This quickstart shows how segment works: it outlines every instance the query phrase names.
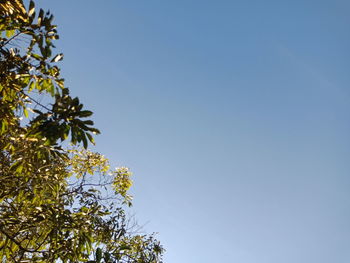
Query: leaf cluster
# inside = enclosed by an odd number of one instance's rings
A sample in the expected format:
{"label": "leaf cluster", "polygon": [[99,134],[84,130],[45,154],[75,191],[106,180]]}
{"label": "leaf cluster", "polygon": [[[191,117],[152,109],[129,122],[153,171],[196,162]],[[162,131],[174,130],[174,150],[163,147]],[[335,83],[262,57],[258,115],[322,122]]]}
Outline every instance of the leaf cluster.
{"label": "leaf cluster", "polygon": [[[91,116],[92,112],[84,109],[78,98],[71,97],[68,89],[64,87],[64,80],[60,75],[60,69],[56,63],[63,59],[62,53],[53,55],[54,41],[59,38],[56,27],[53,23],[53,15],[40,9],[37,16],[34,2],[30,1],[29,11],[24,14],[22,8],[16,13],[3,10],[0,13],[9,14],[0,18],[0,95],[1,99],[0,114],[5,117],[0,120],[1,134],[7,133],[12,125],[17,125],[16,118],[23,115],[32,117],[30,123],[27,127],[26,137],[44,139],[48,145],[56,144],[58,140],[63,141],[70,135],[72,144],[82,143],[86,149],[89,141],[93,142],[92,132],[97,135],[100,131],[93,127],[93,121],[84,119]],[[52,101],[43,105],[39,102],[42,98],[44,93],[47,99]],[[8,9],[8,4],[0,7]],[[25,49],[22,43],[26,43]],[[8,3],[13,1],[4,1]]]}
{"label": "leaf cluster", "polygon": [[[57,63],[64,58],[61,53],[54,54],[54,41],[59,38],[52,14],[41,9],[37,10],[32,0],[27,11],[20,0],[9,1],[0,0],[0,187],[0,262],[98,262],[103,263],[120,262],[161,263],[163,248],[153,235],[146,235],[135,232],[135,226],[126,215],[125,208],[131,205],[131,196],[127,193],[132,184],[130,171],[126,168],[111,169],[108,160],[102,155],[88,150],[89,142],[94,143],[93,135],[99,133],[91,119],[92,112],[85,109],[79,99],[72,97],[60,74],[60,69]],[[67,147],[65,142],[71,143],[71,148]]]}

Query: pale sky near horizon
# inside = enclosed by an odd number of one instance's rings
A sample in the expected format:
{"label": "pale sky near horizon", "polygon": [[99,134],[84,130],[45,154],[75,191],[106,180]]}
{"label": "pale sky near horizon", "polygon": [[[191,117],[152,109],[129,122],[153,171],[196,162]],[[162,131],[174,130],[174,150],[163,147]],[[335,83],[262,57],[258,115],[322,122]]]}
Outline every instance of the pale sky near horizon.
{"label": "pale sky near horizon", "polygon": [[331,263],[350,263],[350,71],[350,2],[345,0],[234,1],[180,0],[174,1],[146,0],[107,0],[103,1],[79,0],[41,1],[36,5],[48,8],[54,13],[61,38],[57,43],[57,51],[64,52],[65,58],[62,64],[63,74],[73,94],[79,96],[84,105],[95,113],[93,119],[102,133],[97,139],[96,150],[106,155],[114,165],[129,166],[134,174],[134,206],[132,210],[145,232],[158,232],[157,236],[167,250],[164,262],[169,263]]}

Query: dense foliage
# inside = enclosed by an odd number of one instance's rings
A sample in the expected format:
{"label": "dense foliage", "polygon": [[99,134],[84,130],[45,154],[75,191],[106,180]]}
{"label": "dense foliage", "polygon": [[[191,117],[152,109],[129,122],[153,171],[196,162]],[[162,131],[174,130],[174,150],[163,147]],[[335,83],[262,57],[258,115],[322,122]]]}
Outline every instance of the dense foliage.
{"label": "dense foliage", "polygon": [[6,1],[0,0],[0,170],[0,262],[150,262],[154,263],[161,262],[162,246],[151,236],[143,235],[133,232],[133,226],[126,216],[124,207],[131,204],[131,199],[127,192],[131,184],[129,169],[123,167],[113,170],[104,156],[88,150],[89,142],[93,143],[93,134],[99,133],[89,118],[93,112],[84,109],[78,98],[71,97],[69,91],[65,86],[57,63],[63,58],[63,54],[53,54],[55,40],[59,38],[55,25],[52,24],[53,18],[52,14],[36,9],[32,0],[27,11],[20,0]]}

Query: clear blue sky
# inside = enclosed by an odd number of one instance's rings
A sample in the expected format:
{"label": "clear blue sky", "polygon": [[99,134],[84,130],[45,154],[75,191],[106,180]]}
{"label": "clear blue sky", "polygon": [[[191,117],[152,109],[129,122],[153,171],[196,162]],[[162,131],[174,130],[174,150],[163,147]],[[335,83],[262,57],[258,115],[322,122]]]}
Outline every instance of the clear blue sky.
{"label": "clear blue sky", "polygon": [[123,165],[130,167],[134,173],[134,214],[146,232],[159,232],[158,237],[166,248],[165,263],[206,263],[221,262],[236,263],[350,263],[350,15],[350,2],[346,0],[233,1],[179,0],[175,1],[153,0],[111,0],[105,1],[77,0],[41,1],[41,5],[49,8],[54,12],[61,36],[57,49],[64,52],[63,73],[73,93],[79,96],[86,106],[95,112],[94,119],[102,134],[97,139],[97,150],[109,157],[116,166]]}

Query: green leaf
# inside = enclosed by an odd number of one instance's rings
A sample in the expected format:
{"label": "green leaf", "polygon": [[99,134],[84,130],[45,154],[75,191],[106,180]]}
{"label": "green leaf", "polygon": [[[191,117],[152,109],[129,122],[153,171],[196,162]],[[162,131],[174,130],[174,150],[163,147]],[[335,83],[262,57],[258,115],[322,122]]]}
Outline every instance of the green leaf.
{"label": "green leaf", "polygon": [[6,131],[8,127],[8,122],[4,119],[5,120],[1,120],[1,134],[4,134]]}
{"label": "green leaf", "polygon": [[23,111],[23,112],[26,118],[28,118],[29,115],[27,110],[24,106]]}
{"label": "green leaf", "polygon": [[44,16],[44,10],[42,9],[40,9],[38,17],[37,25],[40,27]]}
{"label": "green leaf", "polygon": [[104,254],[104,259],[106,263],[109,263],[111,258],[110,253],[106,252]]}
{"label": "green leaf", "polygon": [[89,128],[88,130],[95,134],[100,134],[100,131],[98,129],[94,128]]}
{"label": "green leaf", "polygon": [[58,54],[50,61],[53,62],[58,62],[62,60],[63,58],[63,54],[61,53],[62,54]]}
{"label": "green leaf", "polygon": [[44,58],[38,54],[37,54],[31,53],[33,54],[29,54],[36,59],[42,61],[40,60],[44,60]]}
{"label": "green leaf", "polygon": [[28,16],[31,17],[33,17],[35,14],[35,5],[33,1],[31,0],[29,6]]}
{"label": "green leaf", "polygon": [[88,145],[88,143],[85,133],[82,133],[81,136],[81,140],[82,138],[84,148],[87,149]]}
{"label": "green leaf", "polygon": [[90,120],[87,120],[82,122],[86,125],[94,125],[94,122]]}
{"label": "green leaf", "polygon": [[91,143],[95,145],[95,141],[93,137],[90,133],[86,133],[86,135]]}
{"label": "green leaf", "polygon": [[101,248],[97,248],[96,251],[96,262],[99,263],[101,262],[102,258],[102,249]]}
{"label": "green leaf", "polygon": [[81,110],[78,114],[79,117],[88,117],[92,115],[93,113],[93,112],[86,110],[82,111]]}
{"label": "green leaf", "polygon": [[12,37],[15,33],[15,30],[6,30],[6,37],[8,38]]}

